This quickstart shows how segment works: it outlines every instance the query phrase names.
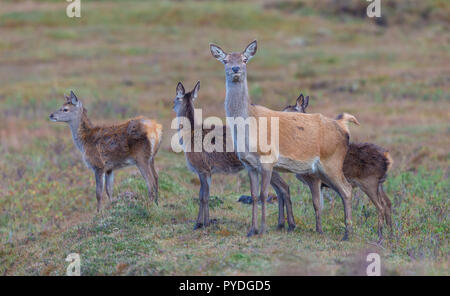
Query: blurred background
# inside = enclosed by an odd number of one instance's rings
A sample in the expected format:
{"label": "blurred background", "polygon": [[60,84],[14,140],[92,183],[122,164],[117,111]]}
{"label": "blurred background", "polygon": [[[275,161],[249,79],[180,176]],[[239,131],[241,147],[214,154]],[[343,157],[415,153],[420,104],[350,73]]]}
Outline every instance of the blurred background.
{"label": "blurred background", "polygon": [[[314,216],[308,190],[289,176],[294,201],[300,205],[295,213],[299,236],[311,236],[308,247],[327,251],[310,262],[302,256],[305,244],[295,249],[288,242],[273,261],[278,237],[268,238],[267,249],[255,255],[252,250],[258,242],[242,242],[249,219],[249,209],[235,203],[236,196],[248,190],[247,176],[215,178],[212,199],[218,203],[213,215],[222,220],[208,238],[199,238],[191,230],[191,220],[195,218],[198,186],[195,175],[187,171],[183,154],[174,154],[170,149],[172,110],[176,84],[179,80],[190,90],[199,79],[202,87],[195,107],[203,109],[203,115],[224,116],[225,84],[223,66],[211,56],[208,44],[213,41],[227,51],[241,51],[254,39],[258,39],[258,52],[247,67],[251,102],[277,110],[294,103],[300,92],[310,96],[309,112],[333,117],[342,111],[355,115],[362,126],[351,126],[352,140],[373,142],[389,150],[394,160],[394,167],[386,186],[395,206],[397,238],[385,248],[393,274],[407,274],[418,259],[430,262],[413,271],[423,274],[448,274],[448,233],[450,118],[450,3],[445,0],[381,0],[381,18],[368,18],[365,11],[370,2],[362,0],[147,1],[103,0],[81,0],[81,18],[68,18],[65,13],[68,2],[61,0],[2,0],[0,4],[0,213],[0,274],[63,274],[66,253],[74,249],[89,250],[85,274],[207,274],[273,273],[316,274],[352,274],[359,263],[356,259],[333,261],[334,256],[342,258],[342,248],[314,236]],[[70,90],[74,90],[95,122],[108,123],[139,115],[155,118],[164,125],[164,142],[156,161],[160,175],[162,204],[157,211],[139,202],[124,213],[112,206],[104,216],[95,215],[94,178],[84,165],[65,124],[49,122],[48,115],[60,107]],[[357,192],[354,220],[359,237],[352,250],[365,250],[364,242],[375,237],[376,211],[365,196]],[[133,167],[117,174],[115,192],[119,196],[134,196],[141,202],[145,195],[145,185]],[[339,201],[333,213],[324,214],[326,232],[337,239],[342,231],[342,212]],[[226,256],[185,250],[186,244],[211,245],[216,237],[222,238]],[[125,250],[141,248],[152,257],[143,263],[141,254]],[[107,239],[114,228],[127,230],[116,235],[109,248]],[[171,230],[185,237],[185,241],[172,241]],[[127,215],[137,218],[136,228],[131,229]],[[276,209],[274,205],[270,219],[272,226],[276,224]],[[37,258],[46,258],[33,265],[29,261]],[[115,249],[119,243],[126,244],[122,249]],[[293,259],[285,254],[299,254]],[[299,263],[291,267],[287,262]]]}

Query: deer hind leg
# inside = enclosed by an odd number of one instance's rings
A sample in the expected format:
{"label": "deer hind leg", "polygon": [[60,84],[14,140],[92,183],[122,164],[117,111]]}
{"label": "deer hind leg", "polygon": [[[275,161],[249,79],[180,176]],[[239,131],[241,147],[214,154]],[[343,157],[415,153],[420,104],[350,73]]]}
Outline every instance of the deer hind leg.
{"label": "deer hind leg", "polygon": [[393,234],[392,217],[392,204],[390,199],[385,192],[382,184],[381,182],[378,186],[378,192],[380,200],[383,202],[384,208],[384,213],[386,222],[390,229],[390,234],[391,238]]}
{"label": "deer hind leg", "polygon": [[158,174],[155,169],[154,164],[154,158],[152,157],[149,162],[150,171],[153,178],[153,190],[155,197],[155,202],[158,206],[159,191],[159,185]]}
{"label": "deer hind leg", "polygon": [[102,195],[103,194],[104,172],[101,170],[96,170],[95,173],[96,185],[96,189],[97,207],[97,212],[100,212],[101,207]]}
{"label": "deer hind leg", "polygon": [[112,201],[113,197],[113,191],[114,175],[113,171],[107,171],[105,175],[105,187],[107,195],[109,199],[109,201]]}
{"label": "deer hind leg", "polygon": [[379,244],[383,239],[383,230],[384,214],[385,212],[382,201],[378,192],[378,184],[377,180],[369,179],[367,180],[361,180],[360,186],[359,186],[363,192],[367,195],[375,206],[377,210],[378,216],[378,232]]}
{"label": "deer hind leg", "polygon": [[154,188],[154,179],[152,175],[149,163],[145,160],[141,159],[138,159],[136,164],[138,168],[146,183],[148,191],[148,196],[151,202],[154,200],[154,194],[152,189]]}
{"label": "deer hind leg", "polygon": [[315,212],[316,220],[316,232],[320,233],[321,234],[323,233],[321,221],[321,217],[322,207],[323,197],[321,193],[321,182],[319,178],[315,176],[303,176],[303,179],[300,174],[300,176],[296,178],[302,178],[307,184],[310,190],[312,196],[312,200]]}
{"label": "deer hind leg", "polygon": [[337,166],[327,166],[323,165],[325,166],[319,168],[318,172],[320,179],[328,185],[335,191],[338,193],[342,200],[344,208],[345,224],[345,232],[342,240],[349,240],[349,237],[352,232],[352,210],[351,206],[352,192],[352,188],[344,176],[342,169],[338,169]]}
{"label": "deer hind leg", "polygon": [[276,192],[278,196],[279,213],[278,220],[278,229],[284,228],[285,221],[284,220],[284,206],[286,206],[286,210],[288,222],[289,228],[288,226],[288,231],[293,231],[296,227],[292,209],[292,205],[290,197],[290,191],[289,186],[281,177],[278,172],[272,172],[271,184]]}
{"label": "deer hind leg", "polygon": [[249,169],[248,173],[249,175],[252,200],[252,218],[251,227],[247,235],[249,237],[254,236],[252,235],[258,234],[257,223],[257,213],[258,199],[257,194],[259,185],[258,178],[258,173],[256,169]]}

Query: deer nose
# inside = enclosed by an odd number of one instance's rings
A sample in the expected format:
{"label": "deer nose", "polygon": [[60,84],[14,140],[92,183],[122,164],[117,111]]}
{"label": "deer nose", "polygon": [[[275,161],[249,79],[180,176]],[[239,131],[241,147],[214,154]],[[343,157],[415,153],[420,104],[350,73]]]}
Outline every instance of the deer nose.
{"label": "deer nose", "polygon": [[50,114],[49,118],[52,119],[54,118],[54,114],[52,114],[54,113]]}
{"label": "deer nose", "polygon": [[240,70],[240,67],[236,66],[235,66],[233,67],[232,68],[233,72],[236,73]]}

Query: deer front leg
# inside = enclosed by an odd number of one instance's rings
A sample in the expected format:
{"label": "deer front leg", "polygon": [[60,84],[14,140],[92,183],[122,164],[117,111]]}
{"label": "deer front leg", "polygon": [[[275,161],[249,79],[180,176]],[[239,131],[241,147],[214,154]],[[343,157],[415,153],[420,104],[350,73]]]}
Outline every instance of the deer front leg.
{"label": "deer front leg", "polygon": [[204,205],[202,201],[203,197],[204,187],[204,183],[202,180],[202,175],[199,175],[200,182],[199,201],[199,209],[198,216],[196,222],[194,226],[194,231],[203,227],[203,216],[204,212],[203,209],[203,205]]}
{"label": "deer front leg", "polygon": [[105,186],[106,192],[110,202],[112,201],[113,195],[113,191],[114,175],[113,171],[107,171],[105,175]]}
{"label": "deer front leg", "polygon": [[204,186],[202,203],[203,205],[203,223],[205,227],[208,227],[210,223],[209,214],[209,200],[210,192],[211,176],[206,174],[203,178]]}
{"label": "deer front leg", "polygon": [[260,197],[262,205],[261,217],[260,234],[262,234],[266,232],[266,203],[268,195],[268,188],[272,175],[272,168],[262,168],[261,173],[261,190]]}
{"label": "deer front leg", "polygon": [[257,170],[251,168],[248,172],[250,181],[250,185],[252,200],[252,218],[251,227],[247,235],[249,237],[254,236],[252,235],[258,234],[257,225],[257,213],[258,199],[257,195],[258,187],[258,174]]}
{"label": "deer front leg", "polygon": [[97,207],[97,212],[100,212],[101,207],[101,203],[103,190],[104,174],[102,170],[95,170],[96,188]]}

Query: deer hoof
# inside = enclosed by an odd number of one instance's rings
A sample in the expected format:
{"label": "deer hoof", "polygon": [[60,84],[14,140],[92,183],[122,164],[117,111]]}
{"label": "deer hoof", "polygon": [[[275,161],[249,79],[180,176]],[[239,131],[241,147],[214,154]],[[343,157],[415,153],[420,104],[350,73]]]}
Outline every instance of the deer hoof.
{"label": "deer hoof", "polygon": [[278,230],[284,230],[285,226],[284,224],[278,224],[277,229]]}
{"label": "deer hoof", "polygon": [[294,230],[296,227],[296,225],[289,225],[288,229],[288,233],[289,232],[295,231]]}

